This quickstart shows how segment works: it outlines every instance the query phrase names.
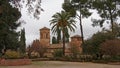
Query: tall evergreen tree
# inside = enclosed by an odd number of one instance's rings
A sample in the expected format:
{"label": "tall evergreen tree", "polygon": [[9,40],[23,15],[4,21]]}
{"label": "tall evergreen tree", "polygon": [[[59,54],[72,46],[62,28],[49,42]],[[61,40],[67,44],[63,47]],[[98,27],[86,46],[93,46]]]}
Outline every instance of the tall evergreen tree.
{"label": "tall evergreen tree", "polygon": [[57,44],[58,43],[56,37],[53,36],[52,39],[52,44]]}
{"label": "tall evergreen tree", "polygon": [[19,46],[17,46],[19,42],[18,37],[19,39],[19,33],[15,31],[20,24],[20,23],[17,22],[18,20],[21,16],[21,13],[18,11],[19,10],[11,6],[8,0],[0,0],[0,6],[2,9],[2,11],[0,15],[0,52],[4,50],[2,49],[6,50],[7,49],[17,50],[17,47]]}
{"label": "tall evergreen tree", "polygon": [[84,44],[84,36],[83,31],[82,20],[83,18],[87,18],[92,14],[89,12],[90,4],[91,6],[90,0],[68,0],[70,1],[65,1],[64,5],[63,3],[63,8],[65,11],[70,13],[71,15],[71,16],[75,17],[79,20],[80,24],[80,28],[81,32],[82,41]]}
{"label": "tall evergreen tree", "polygon": [[20,44],[19,48],[20,46],[20,51],[23,53],[25,53],[26,49],[26,44],[25,40],[26,42],[25,34],[25,30],[24,27],[21,31]]}

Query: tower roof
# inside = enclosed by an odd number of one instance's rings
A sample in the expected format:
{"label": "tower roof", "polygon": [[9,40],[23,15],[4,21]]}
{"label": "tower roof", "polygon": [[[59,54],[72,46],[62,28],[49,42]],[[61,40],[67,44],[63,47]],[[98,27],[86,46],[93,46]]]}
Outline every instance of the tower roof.
{"label": "tower roof", "polygon": [[79,35],[75,35],[70,38],[75,38],[80,37],[81,39],[81,36]]}
{"label": "tower roof", "polygon": [[39,30],[51,30],[49,28],[45,27],[44,27]]}

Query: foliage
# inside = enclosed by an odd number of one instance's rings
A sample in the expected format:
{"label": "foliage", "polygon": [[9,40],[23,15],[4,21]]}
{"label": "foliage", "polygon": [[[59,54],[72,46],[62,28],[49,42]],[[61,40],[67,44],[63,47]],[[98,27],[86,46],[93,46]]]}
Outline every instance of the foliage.
{"label": "foliage", "polygon": [[15,51],[7,50],[5,53],[4,57],[8,59],[15,59],[20,58],[20,53]]}
{"label": "foliage", "polygon": [[[39,14],[40,16],[41,11],[45,11],[41,8],[41,0],[7,0],[11,3],[12,3],[13,6],[21,10],[24,6],[25,4],[26,7],[24,8],[27,8],[28,12],[29,13],[33,15],[33,17],[36,17],[34,18],[39,19]],[[3,0],[1,0],[1,1],[2,1]]]}
{"label": "foliage", "polygon": [[58,43],[56,37],[52,37],[52,44],[57,44]]}
{"label": "foliage", "polygon": [[40,44],[39,40],[34,40],[32,44],[29,48],[28,51],[30,53],[29,57],[30,56],[32,52],[36,52],[39,53],[40,57],[44,57],[44,53],[45,53],[47,49],[46,50],[46,46]]}
{"label": "foliage", "polygon": [[120,24],[116,23],[114,23],[113,26],[113,31],[111,31],[111,27],[110,25],[110,29],[107,29],[103,28],[103,31],[106,32],[110,33],[111,34],[112,32],[113,35],[112,36],[116,37],[114,38],[119,38],[120,36]]}
{"label": "foliage", "polygon": [[74,11],[74,6],[68,1],[69,2],[64,2],[62,6],[63,9],[67,12],[69,12],[72,17],[75,17],[76,13],[75,9]]}
{"label": "foliage", "polygon": [[96,25],[104,26],[103,25],[104,22],[108,22],[111,23],[112,28],[111,26],[112,32],[113,30],[113,25],[117,20],[119,16],[120,18],[120,10],[119,5],[120,7],[120,1],[116,0],[92,0],[92,7],[98,11],[97,13],[100,15],[101,19],[100,20],[94,19],[93,18],[93,23],[94,27]]}
{"label": "foliage", "polygon": [[55,50],[53,54],[54,57],[63,57],[63,53],[62,50],[58,49],[59,50]]}
{"label": "foliage", "polygon": [[100,49],[101,53],[105,55],[116,56],[120,55],[119,51],[120,53],[120,40],[107,40],[109,41],[105,41],[105,42],[101,44]]}
{"label": "foliage", "polygon": [[25,53],[26,49],[26,44],[25,40],[26,42],[25,35],[25,29],[22,29],[21,32],[20,40],[20,44],[19,49],[20,47],[20,52]]}
{"label": "foliage", "polygon": [[32,50],[31,45],[29,45],[26,50],[27,52],[28,57],[29,57],[30,59],[31,55],[33,48]]}
{"label": "foliage", "polygon": [[63,41],[63,55],[65,51],[64,52],[65,48],[65,41],[66,33],[70,33],[67,31],[71,30],[69,31],[75,31],[74,27],[75,29],[76,25],[75,27],[75,21],[74,20],[70,15],[70,14],[64,11],[61,11],[61,13],[57,13],[52,16],[53,19],[49,21],[52,22],[49,24],[53,26],[52,27],[51,29],[54,34],[57,34],[55,33],[59,34],[57,33],[59,29],[62,33],[63,39],[62,37]]}
{"label": "foliage", "polygon": [[84,45],[83,46],[83,52],[89,54],[96,54],[96,55],[100,54],[100,49],[99,48],[101,43],[105,42],[106,40],[110,40],[114,39],[114,35],[112,33],[108,33],[103,31],[102,32],[98,32],[91,37],[90,39],[86,40]]}
{"label": "foliage", "polygon": [[114,23],[113,26],[113,33],[115,36],[116,37],[120,37],[120,24],[116,23]]}
{"label": "foliage", "polygon": [[80,55],[79,58],[81,61],[85,61],[88,62],[93,60],[93,56],[91,55],[86,55],[88,54],[84,55]]}
{"label": "foliage", "polygon": [[2,51],[2,49],[7,50],[8,49],[17,50],[17,48],[19,44],[19,39],[18,41],[19,36],[19,32],[14,31],[18,28],[17,27],[22,23],[16,21],[18,21],[18,20],[21,16],[20,12],[18,11],[19,10],[11,6],[8,0],[0,0],[0,5],[2,9],[2,13],[0,15],[0,51]]}

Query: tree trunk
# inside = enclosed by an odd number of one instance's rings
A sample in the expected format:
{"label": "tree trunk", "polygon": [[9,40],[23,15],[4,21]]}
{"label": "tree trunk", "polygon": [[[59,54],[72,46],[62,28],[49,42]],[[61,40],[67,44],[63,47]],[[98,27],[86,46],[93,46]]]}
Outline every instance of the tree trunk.
{"label": "tree trunk", "polygon": [[112,23],[114,23],[113,20],[112,14],[110,10],[110,14],[111,24],[112,34],[114,32],[113,27],[114,24]]}
{"label": "tree trunk", "polygon": [[[84,44],[84,40],[83,31],[82,22],[82,18],[81,20],[82,16],[80,12],[79,20],[80,24],[81,35],[82,39],[82,43]],[[81,12],[81,4],[79,7],[79,8]],[[81,46],[81,45],[80,44],[80,46]]]}
{"label": "tree trunk", "polygon": [[63,31],[63,56],[65,56],[65,34],[63,29],[62,33]]}
{"label": "tree trunk", "polygon": [[81,32],[82,42],[84,45],[84,41],[83,30],[82,24],[81,13],[79,18],[80,24],[80,28]]}

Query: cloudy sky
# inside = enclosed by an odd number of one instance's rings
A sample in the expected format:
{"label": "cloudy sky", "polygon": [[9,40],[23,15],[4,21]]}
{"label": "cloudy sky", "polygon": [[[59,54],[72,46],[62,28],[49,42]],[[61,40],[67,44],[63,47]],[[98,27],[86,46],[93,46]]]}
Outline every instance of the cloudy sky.
{"label": "cloudy sky", "polygon": [[[25,28],[26,36],[26,41],[27,45],[31,44],[33,40],[38,39],[39,39],[40,35],[39,37],[39,29],[43,27],[48,27],[48,28],[52,27],[48,24],[50,24],[49,20],[51,20],[51,16],[57,12],[60,12],[62,9],[62,4],[64,0],[42,0],[42,4],[41,5],[42,7],[45,11],[41,13],[40,18],[39,20],[34,19],[33,17],[28,14],[25,10],[25,9],[26,8],[22,9],[22,19],[26,21],[26,24],[22,24],[20,28],[19,29],[23,28],[23,27]],[[91,37],[93,33],[94,33],[100,30],[100,29],[99,27],[95,27],[93,28],[91,24],[92,24],[91,20],[90,22],[91,18],[99,18],[97,14],[95,13],[93,13],[93,15],[87,19],[82,20],[83,23],[84,37],[87,38]],[[72,36],[77,34],[81,35],[80,34],[79,22],[76,23],[76,24],[78,28],[77,28],[75,33],[71,33],[70,31],[70,36]]]}

